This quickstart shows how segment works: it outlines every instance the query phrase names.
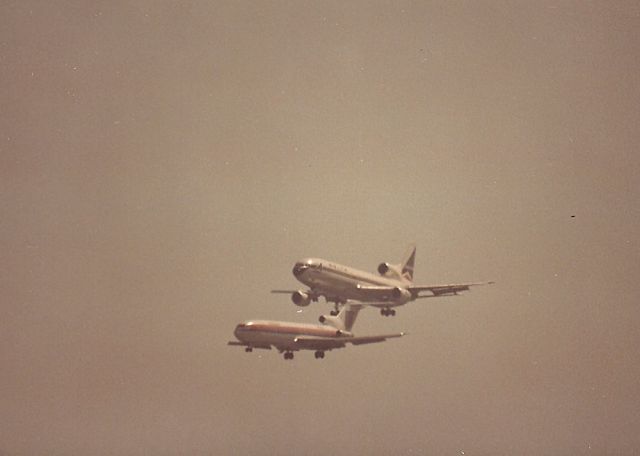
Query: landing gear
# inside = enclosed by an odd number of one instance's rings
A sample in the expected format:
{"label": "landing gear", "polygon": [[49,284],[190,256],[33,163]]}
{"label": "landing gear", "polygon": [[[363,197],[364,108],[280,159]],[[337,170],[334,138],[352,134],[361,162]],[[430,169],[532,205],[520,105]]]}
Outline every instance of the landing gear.
{"label": "landing gear", "polygon": [[249,346],[245,348],[245,352],[249,353],[253,351],[253,348]]}
{"label": "landing gear", "polygon": [[333,302],[334,306],[334,310],[330,311],[330,315],[335,316],[337,316],[342,306],[344,306],[347,302],[346,300],[334,299],[325,297],[327,303],[332,302]]}
{"label": "landing gear", "polygon": [[294,357],[294,353],[289,351],[288,351],[284,353],[284,359],[287,360],[292,360]]}
{"label": "landing gear", "polygon": [[324,352],[324,351],[319,350],[314,353],[316,359],[323,359],[325,355]]}
{"label": "landing gear", "polygon": [[395,316],[396,312],[394,309],[384,308],[380,310],[381,315],[386,316]]}

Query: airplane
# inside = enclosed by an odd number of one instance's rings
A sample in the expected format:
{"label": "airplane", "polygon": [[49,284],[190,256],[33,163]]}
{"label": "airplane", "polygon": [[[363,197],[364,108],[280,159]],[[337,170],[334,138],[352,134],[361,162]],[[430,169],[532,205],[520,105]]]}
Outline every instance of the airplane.
{"label": "airplane", "polygon": [[227,345],[236,346],[244,346],[246,352],[252,352],[254,348],[261,349],[270,349],[274,346],[280,353],[284,353],[284,360],[293,359],[295,350],[315,350],[315,359],[323,359],[326,351],[343,348],[349,343],[355,345],[382,342],[390,338],[402,337],[405,333],[401,333],[356,337],[351,331],[361,306],[356,304],[347,303],[336,316],[323,315],[319,317],[321,325],[267,320],[256,320],[246,321],[237,325],[233,333],[238,341],[229,341]]}
{"label": "airplane", "polygon": [[[336,309],[331,311],[331,315],[337,315],[340,308],[349,300],[357,301],[361,304],[379,308],[382,316],[393,316],[397,312],[393,308],[421,298],[428,298],[457,295],[473,286],[491,284],[495,282],[480,282],[416,286],[412,283],[416,250],[415,245],[411,245],[402,262],[398,264],[380,263],[377,270],[379,275],[373,274],[319,258],[307,258],[297,262],[292,271],[296,279],[310,288],[306,290],[274,290],[270,292],[291,294],[292,301],[299,306],[308,306],[312,301],[316,302],[321,295],[328,302],[333,302]],[[430,294],[420,294],[426,292]]]}

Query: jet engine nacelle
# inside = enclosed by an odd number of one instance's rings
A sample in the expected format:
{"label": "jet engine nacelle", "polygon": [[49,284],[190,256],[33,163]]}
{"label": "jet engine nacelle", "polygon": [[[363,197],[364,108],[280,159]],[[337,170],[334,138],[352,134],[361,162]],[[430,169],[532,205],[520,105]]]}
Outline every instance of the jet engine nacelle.
{"label": "jet engine nacelle", "polygon": [[408,289],[397,287],[395,287],[392,292],[392,296],[395,301],[408,302],[411,298],[411,294]]}
{"label": "jet engine nacelle", "polygon": [[311,298],[308,293],[306,293],[302,291],[297,291],[293,293],[292,294],[291,299],[295,305],[304,307],[309,305],[311,301]]}
{"label": "jet engine nacelle", "polygon": [[380,263],[377,270],[381,276],[392,277],[400,277],[400,270],[398,265],[390,264],[386,262],[382,262],[384,263]]}
{"label": "jet engine nacelle", "polygon": [[336,316],[326,315],[321,315],[319,318],[319,322],[326,325],[336,328],[335,336],[340,337],[352,337],[353,333],[344,329],[338,329],[343,326],[343,322]]}
{"label": "jet engine nacelle", "polygon": [[333,322],[338,321],[337,317],[333,316],[325,315],[321,315],[319,318],[319,322],[323,324],[332,325]]}
{"label": "jet engine nacelle", "polygon": [[[319,322],[326,325],[331,326],[338,328],[339,328],[342,324],[341,320],[336,316],[328,315],[321,315],[319,318]],[[336,337],[337,336],[341,335],[342,331],[339,329],[337,329],[336,333]]]}

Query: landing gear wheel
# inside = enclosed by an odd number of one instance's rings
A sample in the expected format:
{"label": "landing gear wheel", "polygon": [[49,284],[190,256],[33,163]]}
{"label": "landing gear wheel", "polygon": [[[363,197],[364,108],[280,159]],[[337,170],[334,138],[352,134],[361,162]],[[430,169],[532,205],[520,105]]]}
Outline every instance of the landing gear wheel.
{"label": "landing gear wheel", "polygon": [[246,347],[245,350],[245,352],[249,353],[253,351],[253,348],[251,347]]}
{"label": "landing gear wheel", "polygon": [[293,359],[294,355],[293,352],[285,352],[284,354],[284,358],[285,360],[289,360]]}
{"label": "landing gear wheel", "polygon": [[337,316],[339,312],[335,310],[331,310],[330,313],[331,316]]}
{"label": "landing gear wheel", "polygon": [[389,312],[389,313],[391,316],[395,316],[396,315],[396,311],[394,309],[390,309]]}
{"label": "landing gear wheel", "polygon": [[315,352],[314,355],[316,359],[320,359],[324,358],[324,352],[320,350],[319,350]]}

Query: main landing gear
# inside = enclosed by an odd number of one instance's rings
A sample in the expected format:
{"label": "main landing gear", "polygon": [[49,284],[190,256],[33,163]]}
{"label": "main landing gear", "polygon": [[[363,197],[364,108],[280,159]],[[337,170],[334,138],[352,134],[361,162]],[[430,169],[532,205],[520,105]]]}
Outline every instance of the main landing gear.
{"label": "main landing gear", "polygon": [[253,348],[249,346],[245,348],[245,352],[249,353],[253,351]]}
{"label": "main landing gear", "polygon": [[396,315],[396,311],[393,309],[388,308],[384,308],[380,310],[381,315],[386,316],[394,316]]}
{"label": "main landing gear", "polygon": [[284,359],[287,360],[292,360],[294,357],[294,353],[290,351],[288,351],[284,353]]}
{"label": "main landing gear", "polygon": [[324,351],[319,350],[314,353],[316,359],[323,359],[325,355]]}

